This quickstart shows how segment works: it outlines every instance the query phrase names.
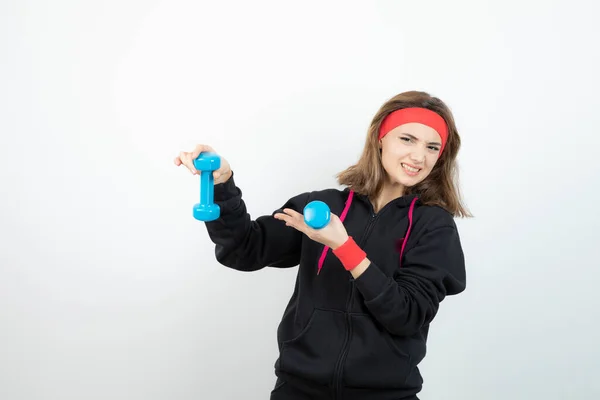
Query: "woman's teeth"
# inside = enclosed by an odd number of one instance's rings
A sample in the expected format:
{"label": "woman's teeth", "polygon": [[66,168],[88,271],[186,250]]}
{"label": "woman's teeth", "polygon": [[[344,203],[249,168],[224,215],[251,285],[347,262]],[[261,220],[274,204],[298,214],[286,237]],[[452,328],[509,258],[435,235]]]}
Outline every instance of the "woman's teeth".
{"label": "woman's teeth", "polygon": [[402,163],[402,167],[407,171],[412,173],[416,173],[419,172],[419,169],[411,167]]}

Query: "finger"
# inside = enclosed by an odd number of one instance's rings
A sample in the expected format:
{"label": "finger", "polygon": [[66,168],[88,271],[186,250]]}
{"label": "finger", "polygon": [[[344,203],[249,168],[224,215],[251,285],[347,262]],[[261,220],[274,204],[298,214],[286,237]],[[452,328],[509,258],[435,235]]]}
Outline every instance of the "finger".
{"label": "finger", "polygon": [[304,215],[292,209],[286,209],[282,210],[290,217],[294,224],[300,228],[301,227],[303,231],[305,231],[312,228],[307,226],[304,220]]}
{"label": "finger", "polygon": [[174,160],[174,164],[177,166],[180,166],[181,165],[181,161],[179,157],[176,157]]}
{"label": "finger", "polygon": [[303,218],[303,215],[292,209],[288,208],[284,208],[282,211],[288,215],[289,215],[295,218],[299,218],[299,217]]}
{"label": "finger", "polygon": [[290,216],[286,214],[281,212],[278,212],[273,215],[275,219],[281,220],[287,223],[291,221],[291,217]]}
{"label": "finger", "polygon": [[193,159],[191,153],[183,152],[182,152],[180,156],[180,160],[181,159],[183,164],[189,169],[192,174],[197,174],[198,172],[194,166],[193,163]]}
{"label": "finger", "polygon": [[180,151],[179,158],[180,160],[183,165],[188,168],[188,170],[190,169],[189,162],[188,164],[187,157],[187,153],[182,151],[181,153]]}
{"label": "finger", "polygon": [[289,220],[292,225],[298,230],[308,235],[314,230],[307,225],[304,219],[304,215],[292,209],[284,209],[285,214]]}
{"label": "finger", "polygon": [[298,229],[297,225],[295,222],[293,217],[284,213],[277,213],[273,215],[275,218],[285,222],[286,226],[289,226],[293,228]]}
{"label": "finger", "polygon": [[195,159],[203,152],[215,152],[215,151],[211,146],[207,145],[200,144],[196,146],[196,147],[192,153],[192,158]]}
{"label": "finger", "polygon": [[195,175],[200,173],[195,167],[194,163],[195,157],[192,156],[192,154],[189,154],[188,163],[190,171]]}

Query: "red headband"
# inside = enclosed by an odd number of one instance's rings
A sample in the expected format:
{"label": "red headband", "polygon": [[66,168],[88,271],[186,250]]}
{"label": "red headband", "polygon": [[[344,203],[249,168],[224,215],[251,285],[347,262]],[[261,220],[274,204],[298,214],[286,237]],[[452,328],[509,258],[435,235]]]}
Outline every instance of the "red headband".
{"label": "red headband", "polygon": [[428,126],[434,129],[440,135],[442,143],[441,145],[440,154],[441,155],[446,143],[448,135],[448,129],[445,121],[440,115],[435,112],[425,108],[414,107],[412,108],[406,108],[397,110],[389,114],[384,120],[381,125],[379,133],[379,139],[385,136],[391,130],[401,125],[408,123],[420,123]]}

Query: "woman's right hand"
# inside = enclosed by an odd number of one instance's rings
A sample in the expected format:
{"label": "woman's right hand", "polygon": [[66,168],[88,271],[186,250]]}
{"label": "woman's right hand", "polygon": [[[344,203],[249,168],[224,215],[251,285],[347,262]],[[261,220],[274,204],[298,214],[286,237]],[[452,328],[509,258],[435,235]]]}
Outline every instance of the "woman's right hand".
{"label": "woman's right hand", "polygon": [[[175,165],[178,166],[183,165],[188,168],[193,175],[201,173],[194,167],[193,161],[203,152],[215,152],[215,150],[209,145],[198,144],[192,152],[186,152],[182,151],[174,160]],[[229,164],[225,158],[220,156],[220,168],[214,171],[213,170],[214,183],[215,185],[226,182],[232,175],[232,172]]]}

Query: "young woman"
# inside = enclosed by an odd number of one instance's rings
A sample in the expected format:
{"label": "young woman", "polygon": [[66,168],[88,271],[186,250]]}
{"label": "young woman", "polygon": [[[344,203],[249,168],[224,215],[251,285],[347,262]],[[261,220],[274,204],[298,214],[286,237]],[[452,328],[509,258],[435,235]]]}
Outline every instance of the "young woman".
{"label": "young woman", "polygon": [[[456,158],[461,142],[452,114],[442,101],[423,92],[411,91],[397,95],[385,103],[375,115],[369,128],[363,153],[357,163],[339,174],[338,180],[345,190],[330,189],[302,193],[288,200],[273,214],[251,220],[228,162],[222,158],[220,170],[215,171],[214,201],[221,207],[220,219],[206,223],[209,236],[216,246],[216,258],[223,265],[241,271],[254,271],[266,267],[288,268],[299,265],[295,288],[276,333],[280,353],[275,365],[277,380],[270,399],[417,399],[423,383],[418,366],[425,355],[428,331],[443,298],[463,292],[466,284],[464,255],[454,218],[471,216],[461,202],[456,179]],[[305,205],[314,199],[328,203],[332,213],[329,225],[314,231],[304,223],[302,212]],[[176,165],[184,165],[196,175],[193,161],[201,152],[214,151],[209,145],[198,145],[193,151],[181,153],[175,160]]]}

